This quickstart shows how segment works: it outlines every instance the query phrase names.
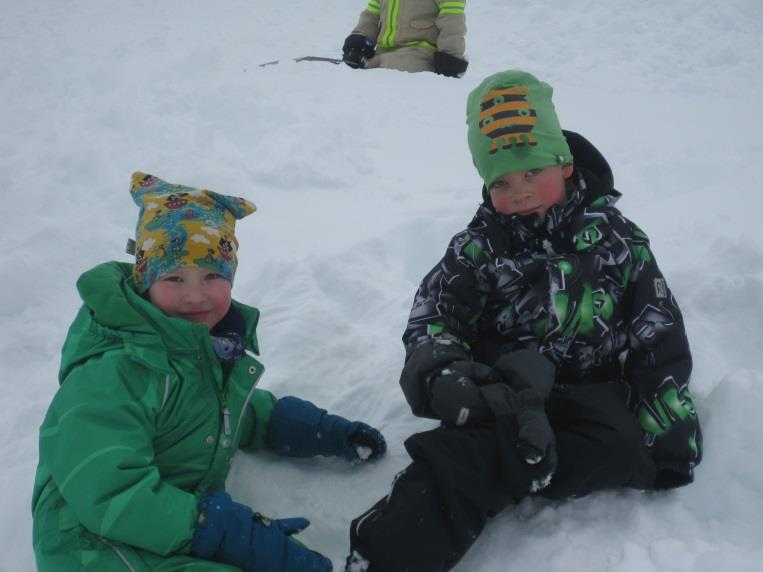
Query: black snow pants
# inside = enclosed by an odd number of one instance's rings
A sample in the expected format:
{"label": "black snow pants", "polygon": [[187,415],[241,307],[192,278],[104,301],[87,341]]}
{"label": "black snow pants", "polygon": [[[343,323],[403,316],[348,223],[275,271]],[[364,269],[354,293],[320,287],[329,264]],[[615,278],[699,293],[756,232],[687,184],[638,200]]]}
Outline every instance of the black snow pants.
{"label": "black snow pants", "polygon": [[[482,531],[488,518],[530,494],[530,483],[538,477],[517,453],[514,427],[498,427],[494,425],[441,428],[413,435],[404,443],[414,462],[396,476],[389,494],[351,523],[351,550],[370,562],[369,572],[441,572],[452,569]],[[539,493],[544,497],[559,499],[581,496],[599,490],[623,487],[646,489],[654,485],[655,466],[641,440],[641,433],[636,418],[626,405],[627,390],[622,383],[613,382],[555,386],[547,403],[547,413],[556,437],[558,465],[550,485]]]}

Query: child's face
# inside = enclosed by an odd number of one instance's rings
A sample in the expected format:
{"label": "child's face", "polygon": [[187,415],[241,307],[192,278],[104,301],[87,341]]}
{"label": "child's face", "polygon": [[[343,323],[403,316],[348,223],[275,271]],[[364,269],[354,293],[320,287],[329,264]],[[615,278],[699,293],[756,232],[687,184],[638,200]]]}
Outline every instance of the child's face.
{"label": "child's face", "polygon": [[563,201],[565,196],[565,179],[571,176],[573,169],[572,165],[559,166],[555,165],[544,168],[510,172],[497,179],[490,187],[489,192],[492,204],[499,213],[507,215],[512,214],[517,214],[525,216],[537,214],[542,220],[550,207]]}
{"label": "child's face", "polygon": [[220,275],[207,269],[190,267],[184,267],[163,274],[148,290],[149,300],[166,314],[172,317],[179,317],[198,323],[205,323],[210,330],[224,317],[230,307],[231,299],[231,283]]}

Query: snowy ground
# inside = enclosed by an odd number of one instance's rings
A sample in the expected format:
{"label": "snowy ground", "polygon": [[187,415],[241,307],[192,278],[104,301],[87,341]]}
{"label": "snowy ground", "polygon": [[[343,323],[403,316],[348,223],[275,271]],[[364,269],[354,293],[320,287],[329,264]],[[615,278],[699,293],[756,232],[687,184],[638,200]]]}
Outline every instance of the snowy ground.
{"label": "snowy ground", "polygon": [[[563,1],[477,0],[468,6],[470,71],[461,80],[380,70],[360,72],[329,64],[290,62],[306,54],[334,56],[365,3],[361,0],[318,3],[301,0],[226,1],[0,0],[0,187],[4,201],[0,259],[0,375],[4,394],[0,408],[0,571],[34,571],[29,504],[37,455],[37,430],[54,391],[61,343],[79,302],[73,285],[79,273],[103,259],[121,258],[137,212],[127,192],[131,171],[144,170],[174,181],[249,197],[261,210],[239,225],[241,265],[234,294],[263,310],[260,334],[267,373],[262,385],[281,395],[297,394],[350,417],[365,419],[384,430],[391,452],[382,462],[352,468],[337,460],[281,461],[270,455],[237,458],[228,484],[235,497],[275,516],[305,515],[314,522],[303,538],[340,565],[348,547],[348,521],[386,492],[393,475],[408,463],[401,441],[411,433],[433,425],[411,415],[396,384],[403,356],[400,338],[418,281],[443,252],[449,238],[468,222],[479,200],[480,184],[467,152],[464,119],[465,96],[485,75],[511,67],[528,69],[556,86],[556,105],[565,127],[582,132],[599,146],[613,166],[624,212],[648,231],[660,264],[683,308],[696,363],[693,386],[705,433],[705,458],[693,486],[663,494],[607,492],[571,502],[527,501],[494,520],[456,571],[763,571],[763,469],[758,438],[763,432],[763,247],[759,175],[763,148],[763,5],[757,0],[681,0]],[[282,64],[261,68],[257,64],[277,59]]]}

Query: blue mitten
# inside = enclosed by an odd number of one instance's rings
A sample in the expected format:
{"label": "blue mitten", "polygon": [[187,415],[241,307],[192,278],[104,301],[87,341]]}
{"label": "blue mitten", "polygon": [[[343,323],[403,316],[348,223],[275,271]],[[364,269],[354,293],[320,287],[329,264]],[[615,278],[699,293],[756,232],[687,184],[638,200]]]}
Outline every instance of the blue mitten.
{"label": "blue mitten", "polygon": [[319,408],[312,403],[289,395],[278,400],[271,417],[268,435],[268,444],[270,448],[282,454],[297,457],[307,457],[316,455],[333,456],[340,456],[351,462],[359,462],[382,456],[386,451],[386,443],[381,433],[367,424],[357,421],[350,421],[340,416],[328,414],[326,410]]}
{"label": "blue mitten", "polygon": [[341,456],[353,463],[357,463],[376,458],[384,455],[386,451],[386,442],[382,434],[376,429],[363,422],[355,421],[349,424],[348,430],[346,436],[346,443],[341,452]]}
{"label": "blue mitten", "polygon": [[291,535],[305,529],[309,524],[308,519],[298,518],[271,520],[253,511],[247,506],[234,502],[227,493],[220,491],[205,495],[199,502],[200,522],[192,541],[192,554],[200,558],[238,566],[246,572],[331,572],[333,568],[329,560],[292,539]]}

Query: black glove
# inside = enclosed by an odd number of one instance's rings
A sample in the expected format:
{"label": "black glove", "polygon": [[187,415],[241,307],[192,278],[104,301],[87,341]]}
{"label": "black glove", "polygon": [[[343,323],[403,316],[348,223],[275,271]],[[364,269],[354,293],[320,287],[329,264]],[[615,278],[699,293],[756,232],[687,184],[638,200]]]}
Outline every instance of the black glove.
{"label": "black glove", "polygon": [[400,385],[414,415],[438,419],[439,415],[431,408],[432,390],[434,383],[448,365],[457,361],[470,361],[470,354],[461,344],[449,339],[428,339],[409,352],[400,377]]}
{"label": "black glove", "polygon": [[468,62],[445,52],[437,51],[434,55],[434,70],[436,74],[443,75],[449,77],[458,77],[466,71],[468,66]]}
{"label": "black glove", "polygon": [[693,481],[693,470],[702,460],[702,435],[697,414],[688,387],[679,388],[673,381],[662,384],[651,400],[642,400],[638,407],[637,414],[657,470],[655,488],[660,489],[671,488],[684,485]]}
{"label": "black glove", "polygon": [[373,57],[375,53],[375,49],[373,40],[365,36],[358,34],[352,34],[345,39],[343,47],[343,61],[350,67],[354,69],[364,68],[368,60]]}
{"label": "black glove", "polygon": [[557,464],[557,457],[554,434],[545,412],[544,406],[553,386],[555,377],[555,367],[545,358],[536,352],[528,350],[522,350],[503,355],[493,367],[493,374],[501,377],[504,382],[487,385],[479,388],[496,418],[496,424],[499,430],[499,437],[507,438],[506,431],[515,433],[518,453],[527,464],[533,466],[533,479],[530,486],[531,492],[537,492],[549,484]]}
{"label": "black glove", "polygon": [[446,423],[453,423],[459,426],[465,425],[469,421],[476,421],[483,419],[490,418],[492,414],[477,384],[494,383],[497,379],[491,378],[492,370],[489,366],[471,361],[455,361],[446,366],[430,384],[430,407],[439,419]]}

